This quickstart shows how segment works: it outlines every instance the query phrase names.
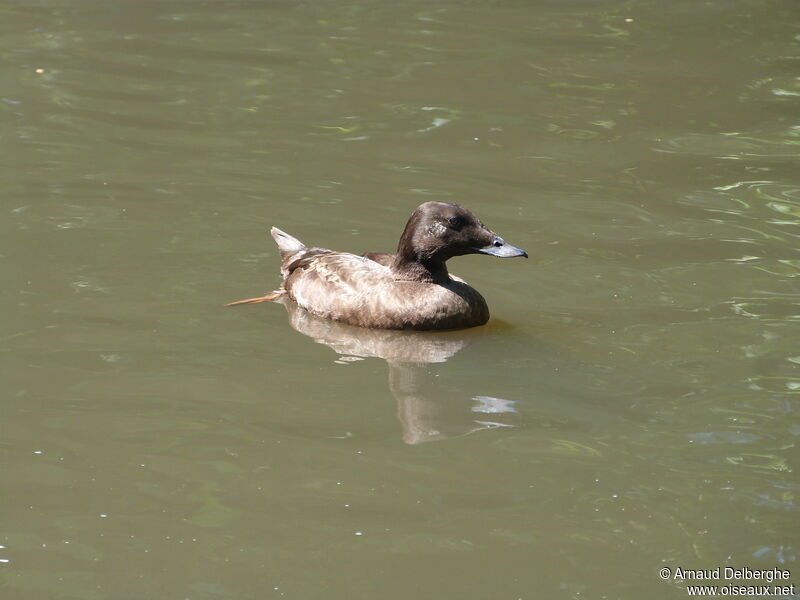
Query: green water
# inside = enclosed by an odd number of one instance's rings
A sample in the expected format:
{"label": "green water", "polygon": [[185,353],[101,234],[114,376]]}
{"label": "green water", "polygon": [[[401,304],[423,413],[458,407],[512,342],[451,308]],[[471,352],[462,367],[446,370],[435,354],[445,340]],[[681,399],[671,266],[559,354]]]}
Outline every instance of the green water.
{"label": "green water", "polygon": [[[799,314],[800,137],[796,1],[340,2],[60,2],[6,2],[0,10],[1,270],[2,480],[0,591],[5,599],[592,599],[685,598],[691,581],[659,578],[659,569],[780,568],[800,587]],[[494,319],[475,331],[422,335],[360,331],[331,325],[275,303],[222,309],[223,303],[264,293],[279,284],[277,252],[266,231],[275,224],[310,244],[350,251],[392,251],[410,210],[428,199],[462,203],[531,259],[504,261],[481,256],[454,259],[449,266],[485,295]]]}

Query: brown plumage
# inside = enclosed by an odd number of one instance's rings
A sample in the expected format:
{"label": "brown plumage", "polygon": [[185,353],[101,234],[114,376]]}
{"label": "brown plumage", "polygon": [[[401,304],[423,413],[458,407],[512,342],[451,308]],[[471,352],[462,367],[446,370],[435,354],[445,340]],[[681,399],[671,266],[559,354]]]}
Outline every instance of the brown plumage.
{"label": "brown plumage", "polygon": [[318,316],[362,327],[384,329],[442,330],[477,326],[488,322],[489,312],[484,298],[464,281],[449,274],[445,264],[448,259],[458,255],[481,253],[502,257],[527,256],[524,251],[508,244],[481,223],[472,212],[456,204],[428,202],[419,206],[412,214],[401,237],[396,254],[368,253],[362,256],[319,248],[308,248],[297,239],[274,227],[270,230],[280,250],[283,287],[272,294],[230,304],[265,302],[285,293],[301,307]]}

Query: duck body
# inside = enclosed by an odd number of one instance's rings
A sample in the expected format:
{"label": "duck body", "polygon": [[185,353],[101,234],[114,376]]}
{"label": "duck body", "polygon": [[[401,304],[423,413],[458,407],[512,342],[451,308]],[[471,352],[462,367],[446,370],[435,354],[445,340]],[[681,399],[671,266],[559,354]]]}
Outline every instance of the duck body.
{"label": "duck body", "polygon": [[282,288],[272,296],[242,302],[262,301],[284,293],[306,310],[320,317],[366,328],[381,329],[439,330],[467,328],[485,324],[489,318],[488,306],[482,295],[461,279],[448,273],[445,263],[452,256],[474,253],[484,253],[503,257],[528,256],[525,252],[508,244],[486,227],[468,210],[455,204],[427,202],[416,209],[407,223],[396,254],[370,253],[360,256],[355,254],[308,247],[294,237],[274,227],[270,230],[281,254]]}
{"label": "duck body", "polygon": [[439,283],[395,279],[391,268],[370,258],[353,254],[316,249],[309,250],[310,256],[292,260],[284,284],[285,291],[299,306],[318,316],[362,327],[381,329],[411,329],[420,330],[465,328],[485,324],[489,317],[488,305],[480,293],[461,280],[452,276]]}

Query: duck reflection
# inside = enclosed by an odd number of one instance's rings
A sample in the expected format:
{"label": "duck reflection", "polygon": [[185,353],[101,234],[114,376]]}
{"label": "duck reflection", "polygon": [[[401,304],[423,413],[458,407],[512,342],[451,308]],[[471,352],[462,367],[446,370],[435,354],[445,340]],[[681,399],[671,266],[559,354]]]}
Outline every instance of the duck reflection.
{"label": "duck reflection", "polygon": [[452,390],[446,390],[436,382],[437,374],[431,372],[431,364],[446,362],[473,340],[485,334],[481,331],[467,330],[444,332],[431,332],[363,329],[316,317],[298,306],[290,300],[280,299],[288,313],[290,324],[294,329],[320,343],[327,345],[341,356],[336,362],[343,363],[374,357],[384,359],[389,367],[388,386],[397,403],[397,413],[402,429],[402,439],[409,444],[440,440],[466,435],[480,430],[513,426],[497,421],[498,416],[516,412],[513,401],[486,396],[473,396],[468,403],[462,398],[452,398]]}

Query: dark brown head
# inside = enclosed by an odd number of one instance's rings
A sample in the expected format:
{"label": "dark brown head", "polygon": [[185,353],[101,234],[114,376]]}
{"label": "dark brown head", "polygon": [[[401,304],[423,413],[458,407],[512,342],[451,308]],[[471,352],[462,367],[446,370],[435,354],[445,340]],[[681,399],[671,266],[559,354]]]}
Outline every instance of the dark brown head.
{"label": "dark brown head", "polygon": [[455,256],[478,253],[488,254],[504,258],[520,256],[528,257],[524,250],[507,244],[503,239],[484,225],[471,211],[457,204],[438,202],[428,202],[419,206],[412,214],[400,239],[397,254],[397,265],[419,263],[434,273],[441,269],[446,277],[445,261]]}

